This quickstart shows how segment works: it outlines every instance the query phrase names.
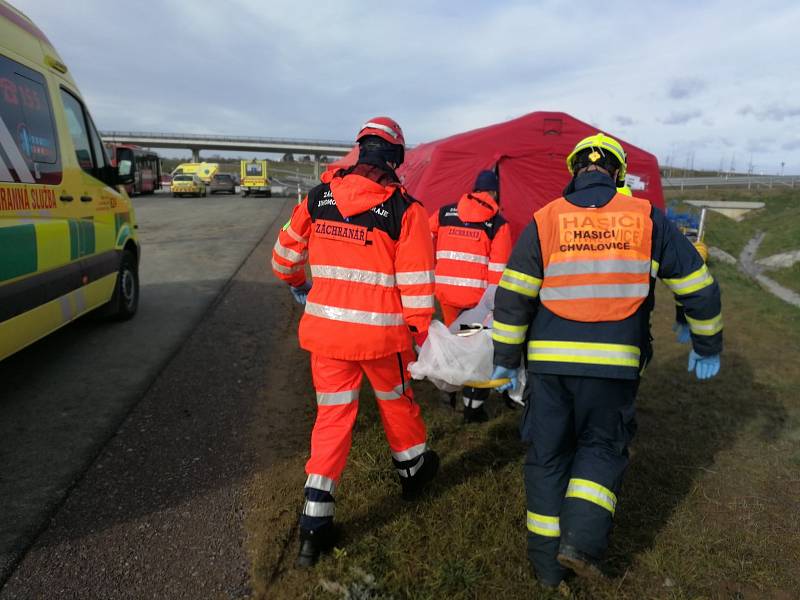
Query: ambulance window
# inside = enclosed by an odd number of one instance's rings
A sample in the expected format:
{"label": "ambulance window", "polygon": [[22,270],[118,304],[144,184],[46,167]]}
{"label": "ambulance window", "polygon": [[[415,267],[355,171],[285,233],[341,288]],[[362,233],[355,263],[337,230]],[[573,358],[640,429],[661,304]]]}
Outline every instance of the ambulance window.
{"label": "ambulance window", "polygon": [[65,114],[69,131],[71,136],[79,166],[87,173],[93,174],[94,165],[92,159],[92,153],[86,123],[80,102],[68,92],[62,89],[61,95],[65,110]]}
{"label": "ambulance window", "polygon": [[94,155],[95,167],[102,170],[109,162],[103,146],[102,141],[90,116],[89,115],[88,120],[90,133]]}
{"label": "ambulance window", "polygon": [[7,181],[55,185],[61,182],[61,168],[56,134],[49,96],[44,77],[36,71],[0,55],[0,181]]}

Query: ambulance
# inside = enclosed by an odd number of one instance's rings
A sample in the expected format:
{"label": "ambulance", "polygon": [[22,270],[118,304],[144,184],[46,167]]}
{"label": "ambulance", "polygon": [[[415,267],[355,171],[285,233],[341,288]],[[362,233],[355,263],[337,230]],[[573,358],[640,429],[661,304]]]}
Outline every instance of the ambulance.
{"label": "ambulance", "polygon": [[201,162],[199,163],[184,163],[180,164],[173,170],[171,174],[173,177],[180,174],[197,175],[204,184],[208,185],[210,184],[214,174],[216,174],[219,169],[219,163],[214,163]]}
{"label": "ambulance", "polygon": [[140,248],[136,234],[136,220],[131,203],[122,186],[132,183],[132,164],[124,160],[116,167],[111,166],[95,126],[70,72],[43,32],[21,12],[0,0],[0,361],[95,308],[119,320],[131,319],[138,309]]}
{"label": "ambulance", "polygon": [[252,194],[263,194],[267,197],[271,197],[271,185],[268,177],[267,160],[242,160],[240,164],[240,186],[243,197]]}

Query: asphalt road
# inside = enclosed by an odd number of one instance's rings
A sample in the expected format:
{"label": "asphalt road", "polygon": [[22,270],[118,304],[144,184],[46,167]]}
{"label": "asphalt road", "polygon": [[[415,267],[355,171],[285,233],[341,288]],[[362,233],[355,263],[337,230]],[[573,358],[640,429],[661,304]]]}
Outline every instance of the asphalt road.
{"label": "asphalt road", "polygon": [[87,468],[96,463],[110,439],[200,321],[227,282],[287,206],[286,199],[243,198],[223,195],[197,199],[175,199],[160,195],[134,199],[143,251],[140,272],[142,291],[138,316],[127,323],[109,323],[88,316],[0,363],[0,568],[0,585],[5,582],[33,541],[44,532],[74,487],[86,476]]}

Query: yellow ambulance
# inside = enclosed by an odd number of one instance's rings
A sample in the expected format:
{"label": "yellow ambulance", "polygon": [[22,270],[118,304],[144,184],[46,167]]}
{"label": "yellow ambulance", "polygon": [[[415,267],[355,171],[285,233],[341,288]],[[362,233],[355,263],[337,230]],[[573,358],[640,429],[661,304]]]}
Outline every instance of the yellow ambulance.
{"label": "yellow ambulance", "polygon": [[240,165],[240,187],[243,196],[255,195],[261,193],[267,197],[271,197],[271,187],[268,175],[268,162],[265,160],[241,160]]}
{"label": "yellow ambulance", "polygon": [[219,163],[214,163],[201,162],[199,163],[181,163],[172,171],[171,175],[173,176],[181,174],[196,174],[204,184],[209,185],[213,177],[219,170]]}
{"label": "yellow ambulance", "polygon": [[119,186],[132,182],[130,161],[121,161],[117,169],[111,166],[95,126],[68,69],[41,30],[30,19],[4,1],[0,0],[0,361],[96,307],[119,319],[129,319],[136,313],[139,297],[138,269],[140,250],[136,237],[136,223],[130,199]]}

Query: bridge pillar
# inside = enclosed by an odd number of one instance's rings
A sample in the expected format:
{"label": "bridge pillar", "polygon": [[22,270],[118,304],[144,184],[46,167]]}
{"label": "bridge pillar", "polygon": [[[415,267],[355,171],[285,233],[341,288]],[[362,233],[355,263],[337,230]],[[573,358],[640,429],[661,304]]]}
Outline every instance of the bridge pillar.
{"label": "bridge pillar", "polygon": [[320,173],[320,155],[314,155],[314,168],[315,180],[319,181]]}
{"label": "bridge pillar", "polygon": [[192,158],[192,162],[195,163],[199,163],[200,161],[200,152],[199,148],[191,148]]}

